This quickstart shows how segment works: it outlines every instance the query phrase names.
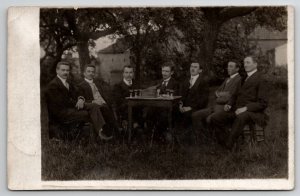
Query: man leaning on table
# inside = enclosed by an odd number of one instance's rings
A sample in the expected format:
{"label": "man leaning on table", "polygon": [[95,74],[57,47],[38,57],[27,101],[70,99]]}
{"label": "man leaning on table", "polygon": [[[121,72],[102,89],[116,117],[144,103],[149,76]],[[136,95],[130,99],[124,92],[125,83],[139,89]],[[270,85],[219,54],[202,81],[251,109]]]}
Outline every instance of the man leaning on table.
{"label": "man leaning on table", "polygon": [[[113,91],[114,102],[115,106],[114,106],[119,121],[122,125],[123,127],[126,126],[128,119],[128,106],[126,98],[130,96],[130,91],[138,88],[138,86],[135,81],[134,78],[134,68],[130,65],[126,65],[123,69],[122,80],[114,86]],[[137,128],[138,126],[142,126],[143,122],[142,115],[142,109],[138,107],[134,107],[136,108],[133,108],[133,114],[134,128]]]}
{"label": "man leaning on table", "polygon": [[[178,95],[179,85],[178,83],[173,76],[174,74],[174,65],[170,62],[165,62],[161,67],[162,81],[161,79],[156,88],[157,94],[158,94],[163,97],[171,95],[170,94],[168,95],[168,91],[172,91],[173,96],[174,95]],[[167,141],[171,140],[170,133],[167,129],[168,125],[168,110],[164,108],[149,108],[148,112],[147,117],[155,126],[155,128],[158,132],[158,136],[165,141]],[[173,117],[174,119],[174,113],[173,115],[172,113]]]}

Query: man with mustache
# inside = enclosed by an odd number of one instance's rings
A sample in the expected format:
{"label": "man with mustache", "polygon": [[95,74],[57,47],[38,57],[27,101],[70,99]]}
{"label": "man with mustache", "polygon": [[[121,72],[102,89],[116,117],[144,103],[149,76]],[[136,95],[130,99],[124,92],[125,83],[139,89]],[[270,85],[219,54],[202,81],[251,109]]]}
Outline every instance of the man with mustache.
{"label": "man with mustache", "polygon": [[107,89],[105,89],[105,84],[99,80],[95,79],[96,73],[96,67],[95,66],[91,64],[87,64],[85,67],[84,72],[84,80],[78,85],[81,93],[81,95],[85,97],[85,103],[88,104],[95,104],[99,106],[102,115],[101,119],[103,119],[103,128],[104,132],[111,132],[118,133],[119,128],[118,127],[112,108],[112,102],[110,101]]}
{"label": "man with mustache", "polygon": [[48,85],[46,95],[47,102],[49,113],[49,118],[54,121],[61,123],[76,122],[90,122],[93,126],[94,131],[96,132],[100,139],[104,140],[108,140],[112,139],[111,133],[106,133],[103,129],[104,121],[103,117],[101,113],[100,106],[94,103],[86,103],[84,97],[80,95],[79,91],[68,79],[70,72],[71,64],[68,62],[62,61],[57,64],[56,71],[57,75]]}

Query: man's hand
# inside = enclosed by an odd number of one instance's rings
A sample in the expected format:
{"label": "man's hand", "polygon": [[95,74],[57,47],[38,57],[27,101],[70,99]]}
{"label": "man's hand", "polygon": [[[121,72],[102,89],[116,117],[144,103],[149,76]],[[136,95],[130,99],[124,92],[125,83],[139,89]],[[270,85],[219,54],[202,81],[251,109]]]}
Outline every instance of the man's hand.
{"label": "man's hand", "polygon": [[183,107],[184,112],[187,112],[192,110],[192,108],[188,106],[189,107]]}
{"label": "man's hand", "polygon": [[78,99],[78,100],[75,107],[79,110],[80,109],[84,108],[84,100],[82,99]]}
{"label": "man's hand", "polygon": [[101,106],[102,104],[103,106],[104,102],[102,102],[99,100],[94,100],[91,102]]}
{"label": "man's hand", "polygon": [[193,109],[190,107],[182,107],[180,104],[179,109],[181,113],[187,112]]}
{"label": "man's hand", "polygon": [[227,104],[225,105],[224,106],[224,111],[229,112],[227,111],[231,111],[229,110],[233,107],[232,106]]}
{"label": "man's hand", "polygon": [[179,109],[182,114],[183,112],[183,104],[181,100],[179,103]]}
{"label": "man's hand", "polygon": [[241,107],[243,108],[238,108],[235,112],[236,115],[238,115],[242,113],[247,111],[247,107]]}

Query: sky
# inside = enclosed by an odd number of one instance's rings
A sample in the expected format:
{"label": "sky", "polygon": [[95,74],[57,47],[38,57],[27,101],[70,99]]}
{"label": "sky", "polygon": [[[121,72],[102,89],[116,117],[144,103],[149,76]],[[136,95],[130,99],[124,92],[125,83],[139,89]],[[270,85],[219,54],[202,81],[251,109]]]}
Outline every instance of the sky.
{"label": "sky", "polygon": [[[112,39],[108,36],[107,36],[99,38],[95,41],[96,45],[95,48],[90,48],[90,52],[93,56],[97,57],[97,53],[98,51],[103,49],[116,42],[116,39]],[[43,58],[45,54],[45,52],[41,46],[40,51],[40,58]],[[78,58],[78,53],[76,52],[74,52],[72,56],[74,58]]]}

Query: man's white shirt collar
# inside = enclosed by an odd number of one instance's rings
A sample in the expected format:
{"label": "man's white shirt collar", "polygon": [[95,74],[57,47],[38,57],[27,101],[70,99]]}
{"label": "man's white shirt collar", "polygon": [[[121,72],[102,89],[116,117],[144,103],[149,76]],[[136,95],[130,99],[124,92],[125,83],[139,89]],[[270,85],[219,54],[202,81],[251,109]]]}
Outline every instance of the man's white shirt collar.
{"label": "man's white shirt collar", "polygon": [[169,81],[170,81],[171,77],[167,78],[169,79],[162,80],[164,81],[161,83],[165,83],[166,87],[167,86]]}
{"label": "man's white shirt collar", "polygon": [[230,79],[232,79],[240,73],[236,73],[232,75],[231,74]]}
{"label": "man's white shirt collar", "polygon": [[93,80],[92,78],[92,80],[85,78],[84,78],[86,82],[90,83],[94,83]]}
{"label": "man's white shirt collar", "polygon": [[132,80],[130,81],[128,81],[124,78],[123,80],[126,85],[128,86],[132,85]]}
{"label": "man's white shirt collar", "polygon": [[191,76],[191,78],[193,81],[193,83],[198,79],[199,75],[198,73],[197,75],[193,76]]}
{"label": "man's white shirt collar", "polygon": [[168,79],[163,80],[163,82],[167,82],[168,83],[171,78],[170,76]]}
{"label": "man's white shirt collar", "polygon": [[252,76],[256,71],[257,73],[257,69],[252,70],[254,71],[248,72],[247,71],[247,76],[249,77]]}
{"label": "man's white shirt collar", "polygon": [[198,74],[194,76],[191,76],[190,80],[191,82],[191,86],[189,87],[192,87],[198,78],[199,76],[199,74]]}

